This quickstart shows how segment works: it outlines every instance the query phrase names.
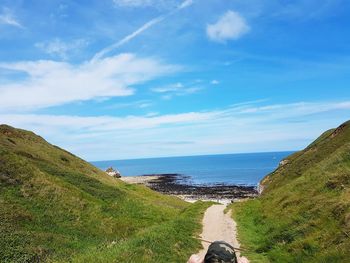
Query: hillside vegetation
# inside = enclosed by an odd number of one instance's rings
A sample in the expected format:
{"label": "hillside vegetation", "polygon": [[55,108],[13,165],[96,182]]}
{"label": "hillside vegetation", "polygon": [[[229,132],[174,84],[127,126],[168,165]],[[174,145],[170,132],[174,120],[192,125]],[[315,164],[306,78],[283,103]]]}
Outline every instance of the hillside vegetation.
{"label": "hillside vegetation", "polygon": [[0,125],[0,262],[68,262],[185,262],[189,255],[200,247],[200,242],[193,238],[200,229],[200,219],[208,204],[198,203],[191,205],[176,198],[161,195],[141,186],[129,185],[107,175],[93,166],[70,153],[48,143],[42,138],[30,132],[13,128],[6,125]]}
{"label": "hillside vegetation", "polygon": [[278,169],[263,179],[261,185],[264,190],[260,198],[234,205],[234,217],[238,222],[240,238],[244,246],[249,248],[248,255],[253,262],[350,262],[350,121],[335,129],[329,130],[323,134],[313,143],[305,149],[288,157]]}

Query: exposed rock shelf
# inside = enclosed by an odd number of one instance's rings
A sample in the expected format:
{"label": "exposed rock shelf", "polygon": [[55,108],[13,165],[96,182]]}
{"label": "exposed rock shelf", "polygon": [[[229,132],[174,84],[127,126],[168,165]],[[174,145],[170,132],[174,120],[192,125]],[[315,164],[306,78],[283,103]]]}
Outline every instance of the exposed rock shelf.
{"label": "exposed rock shelf", "polygon": [[200,199],[205,200],[220,200],[224,199],[233,201],[237,199],[242,199],[256,197],[258,194],[256,187],[252,186],[230,185],[223,184],[207,185],[197,185],[182,183],[184,175],[176,174],[155,174],[151,175],[147,175],[131,177],[121,177],[125,182],[132,183],[143,184],[149,187],[154,190],[164,194],[180,196],[186,199],[192,199],[196,200]]}

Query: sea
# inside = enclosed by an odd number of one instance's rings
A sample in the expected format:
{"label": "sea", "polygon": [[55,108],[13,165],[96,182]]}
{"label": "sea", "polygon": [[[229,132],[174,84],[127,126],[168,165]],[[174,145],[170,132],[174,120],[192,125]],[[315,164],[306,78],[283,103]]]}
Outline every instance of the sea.
{"label": "sea", "polygon": [[224,154],[216,155],[187,156],[179,157],[172,157],[154,158],[140,159],[118,160],[102,161],[92,162],[92,164],[105,171],[109,166],[119,170],[122,176],[134,176],[156,174],[181,174],[179,183],[183,183],[197,185],[216,185],[220,184],[231,185],[257,186],[260,180],[268,174],[275,170],[278,166],[279,162],[294,152],[269,152],[265,153]]}

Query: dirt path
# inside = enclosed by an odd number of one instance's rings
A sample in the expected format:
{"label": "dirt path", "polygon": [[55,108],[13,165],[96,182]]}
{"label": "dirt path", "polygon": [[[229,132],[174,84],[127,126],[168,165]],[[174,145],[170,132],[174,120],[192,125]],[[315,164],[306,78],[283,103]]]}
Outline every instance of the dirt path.
{"label": "dirt path", "polygon": [[[202,240],[213,241],[222,240],[234,246],[239,248],[240,245],[237,239],[236,223],[231,217],[231,211],[225,214],[224,211],[227,205],[213,205],[208,208],[204,215],[203,222],[203,230],[201,236]],[[203,249],[199,252],[199,256],[204,259],[204,257],[209,245],[209,243],[202,241]],[[239,263],[250,263],[245,257],[240,257],[240,253],[237,251],[236,252]]]}

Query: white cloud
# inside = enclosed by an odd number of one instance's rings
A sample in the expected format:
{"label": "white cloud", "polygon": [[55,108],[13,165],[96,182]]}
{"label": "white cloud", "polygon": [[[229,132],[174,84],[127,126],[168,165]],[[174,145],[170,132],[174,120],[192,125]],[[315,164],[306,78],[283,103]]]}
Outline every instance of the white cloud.
{"label": "white cloud", "polygon": [[180,4],[178,8],[181,9],[186,8],[192,5],[194,2],[193,0],[186,0]]}
{"label": "white cloud", "polygon": [[154,4],[154,0],[113,0],[114,3],[119,6],[137,7],[149,6]]}
{"label": "white cloud", "polygon": [[111,105],[104,107],[106,109],[114,109],[131,108],[137,108],[141,109],[150,107],[154,104],[151,101],[147,100],[139,100],[141,101],[137,101],[126,103],[119,103]]}
{"label": "white cloud", "polygon": [[88,45],[88,41],[84,39],[77,39],[70,42],[65,42],[57,38],[51,41],[41,42],[35,44],[35,47],[39,48],[45,52],[46,53],[52,56],[57,56],[64,60],[68,59],[68,55],[75,52],[80,49]]}
{"label": "white cloud", "polygon": [[79,130],[84,132],[82,133],[107,132],[116,131],[120,132],[124,131],[129,132],[133,130],[138,131],[144,129],[149,129],[165,125],[174,125],[201,122],[210,119],[212,115],[217,113],[206,112],[206,113],[189,112],[189,113],[155,116],[150,117],[142,116],[113,117],[111,116],[87,117],[73,116],[67,116],[63,115],[59,116],[49,115],[23,114],[0,114],[1,120],[5,123],[10,123],[17,126],[30,126],[34,129],[40,127],[50,127],[65,128],[69,130]]}
{"label": "white cloud", "polygon": [[123,7],[130,7],[134,8],[139,7],[153,7],[162,9],[167,8],[165,9],[173,8],[177,6],[180,10],[181,9],[185,8],[193,4],[193,0],[186,0],[178,4],[179,1],[173,0],[113,0],[113,3],[118,6]]}
{"label": "white cloud", "polygon": [[217,85],[221,83],[217,80],[212,80],[211,83],[213,85]]}
{"label": "white cloud", "polygon": [[176,83],[165,86],[153,88],[150,90],[156,93],[163,93],[162,97],[161,98],[165,100],[168,100],[174,97],[175,96],[183,96],[193,94],[198,92],[204,88],[193,86],[187,87],[183,84],[179,82],[177,83]]}
{"label": "white cloud", "polygon": [[17,27],[22,29],[24,28],[20,22],[16,19],[14,15],[11,11],[11,10],[7,8],[3,8],[3,12],[0,15],[0,24],[3,24],[12,26]]}
{"label": "white cloud", "polygon": [[[90,117],[70,116],[60,116],[29,114],[0,114],[0,122],[27,129],[33,130],[52,142],[90,160],[174,155],[224,153],[255,151],[294,150],[304,147],[313,140],[325,130],[336,126],[346,120],[344,116],[350,113],[350,100],[341,102],[304,102],[285,104],[275,104],[258,106],[241,103],[241,105],[219,110],[196,112],[188,112],[177,114],[115,117],[111,116]],[[169,138],[174,142],[192,142],[187,144],[179,143],[168,144]],[[334,119],[327,118],[329,113],[333,113]]]}
{"label": "white cloud", "polygon": [[117,6],[128,7],[144,7],[157,5],[157,1],[153,0],[113,0],[113,3],[117,5]]}
{"label": "white cloud", "polygon": [[179,90],[184,88],[184,85],[181,83],[177,83],[173,84],[166,86],[155,88],[150,89],[154,92],[159,93],[163,93],[170,92],[179,91]]}
{"label": "white cloud", "polygon": [[207,25],[206,31],[208,36],[210,40],[218,42],[224,42],[228,40],[235,40],[241,37],[248,32],[250,28],[247,24],[245,19],[238,13],[232,10],[228,11],[222,16],[219,19],[216,23]]}
{"label": "white cloud", "polygon": [[0,68],[26,73],[27,77],[23,80],[19,79],[8,80],[5,84],[0,84],[0,110],[32,109],[41,108],[72,102],[87,100],[104,97],[127,96],[135,93],[131,86],[177,71],[180,67],[165,64],[158,60],[153,58],[140,58],[132,54],[120,54],[120,55],[95,61],[94,63],[86,62],[76,65],[65,62],[59,62],[47,60],[37,61],[30,61],[11,63],[0,63]]}

